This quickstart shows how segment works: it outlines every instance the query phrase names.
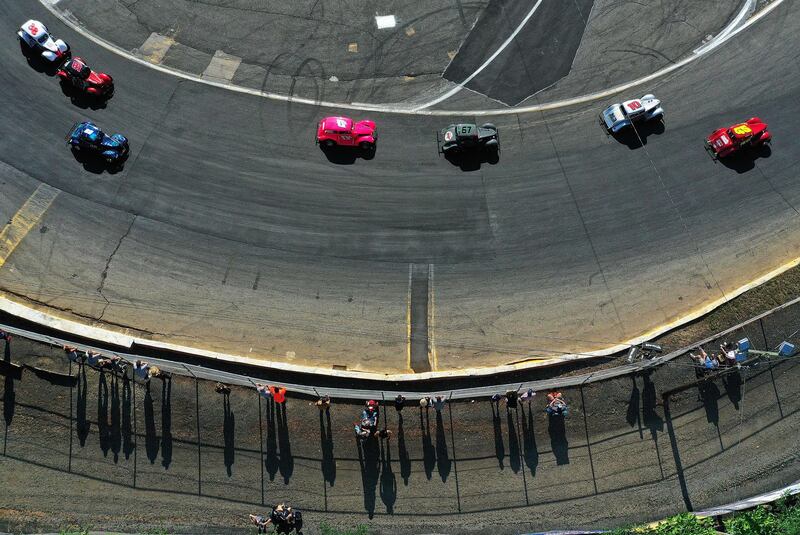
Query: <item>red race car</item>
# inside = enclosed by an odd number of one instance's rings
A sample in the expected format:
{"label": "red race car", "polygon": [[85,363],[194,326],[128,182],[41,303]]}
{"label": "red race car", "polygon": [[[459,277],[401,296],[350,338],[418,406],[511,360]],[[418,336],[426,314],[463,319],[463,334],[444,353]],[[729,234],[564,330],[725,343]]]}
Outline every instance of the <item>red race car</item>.
{"label": "red race car", "polygon": [[705,147],[713,159],[723,158],[747,148],[757,148],[771,142],[771,135],[767,129],[767,124],[757,117],[753,117],[744,122],[714,131],[705,141]]}
{"label": "red race car", "polygon": [[363,120],[356,123],[350,118],[338,116],[325,117],[319,122],[315,142],[325,148],[332,148],[338,146],[357,147],[365,151],[374,151],[376,147],[377,135],[375,122],[368,120]]}
{"label": "red race car", "polygon": [[110,75],[93,71],[80,57],[75,57],[65,62],[56,73],[58,77],[60,77],[63,84],[67,84],[88,95],[99,97],[110,97],[114,90],[113,80]]}

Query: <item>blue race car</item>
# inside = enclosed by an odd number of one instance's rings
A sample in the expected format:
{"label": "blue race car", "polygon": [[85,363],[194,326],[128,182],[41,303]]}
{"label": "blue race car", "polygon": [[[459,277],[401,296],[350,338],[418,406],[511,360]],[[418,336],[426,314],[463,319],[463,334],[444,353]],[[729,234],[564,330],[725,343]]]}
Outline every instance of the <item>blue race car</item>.
{"label": "blue race car", "polygon": [[129,146],[127,138],[120,134],[114,134],[110,136],[103,133],[98,126],[91,122],[86,121],[84,122],[76,123],[70,130],[67,136],[67,143],[75,151],[86,151],[95,153],[103,158],[110,164],[121,163],[126,159],[129,153]]}

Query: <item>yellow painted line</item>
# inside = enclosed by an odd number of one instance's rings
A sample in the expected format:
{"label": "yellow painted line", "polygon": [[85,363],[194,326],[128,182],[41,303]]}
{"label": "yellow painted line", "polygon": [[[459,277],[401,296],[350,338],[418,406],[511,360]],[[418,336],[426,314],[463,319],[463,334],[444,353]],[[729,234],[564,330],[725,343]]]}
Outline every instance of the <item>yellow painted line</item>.
{"label": "yellow painted line", "polygon": [[16,213],[0,233],[0,269],[31,229],[36,225],[61,191],[46,184],[41,184],[37,188]]}
{"label": "yellow painted line", "polygon": [[428,338],[429,360],[431,364],[432,371],[437,371],[438,367],[438,359],[436,351],[435,338],[435,303],[434,280],[434,265],[430,263],[429,268],[428,293]]}
{"label": "yellow painted line", "polygon": [[406,315],[407,333],[406,353],[407,361],[406,369],[413,371],[411,365],[411,292],[412,272],[413,264],[409,264],[409,271],[407,299],[406,307],[407,311]]}

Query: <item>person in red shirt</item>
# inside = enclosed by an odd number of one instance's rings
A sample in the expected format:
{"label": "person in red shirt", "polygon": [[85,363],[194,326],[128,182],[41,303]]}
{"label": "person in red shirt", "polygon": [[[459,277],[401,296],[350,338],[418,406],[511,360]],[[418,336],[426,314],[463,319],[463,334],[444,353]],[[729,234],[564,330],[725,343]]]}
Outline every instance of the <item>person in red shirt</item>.
{"label": "person in red shirt", "polygon": [[286,389],[282,387],[272,386],[267,387],[272,395],[273,399],[276,403],[280,404],[284,403],[286,399],[285,395],[286,393]]}

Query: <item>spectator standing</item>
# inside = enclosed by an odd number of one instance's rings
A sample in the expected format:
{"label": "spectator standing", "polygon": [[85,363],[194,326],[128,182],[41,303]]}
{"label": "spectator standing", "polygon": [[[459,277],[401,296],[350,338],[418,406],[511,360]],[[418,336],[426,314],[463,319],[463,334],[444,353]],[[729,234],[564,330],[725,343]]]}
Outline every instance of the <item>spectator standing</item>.
{"label": "spectator standing", "polygon": [[2,330],[0,330],[0,339],[5,340],[3,341],[10,342],[12,339],[12,335]]}
{"label": "spectator standing", "polygon": [[228,396],[231,392],[231,388],[228,386],[218,381],[215,385],[215,392]]}
{"label": "spectator standing", "polygon": [[268,400],[272,399],[272,394],[269,389],[267,385],[256,383],[256,389],[259,395],[265,399]]}
{"label": "spectator standing", "polygon": [[134,378],[138,377],[140,379],[145,382],[149,382],[150,378],[150,366],[144,361],[140,360],[136,360],[133,367],[134,374]]}
{"label": "spectator standing", "polygon": [[64,345],[63,348],[67,356],[70,361],[80,365],[84,362],[85,357],[80,355],[77,348],[73,346]]}
{"label": "spectator standing", "polygon": [[568,407],[566,402],[560,392],[552,392],[547,395],[548,404],[545,410],[551,416],[566,416],[568,412]]}
{"label": "spectator standing", "polygon": [[284,403],[286,399],[285,394],[286,396],[286,388],[282,387],[274,386],[269,386],[268,389],[275,403],[282,404]]}
{"label": "spectator standing", "polygon": [[437,412],[441,412],[443,409],[446,403],[446,399],[442,396],[440,395],[436,395],[432,403],[434,408]]}
{"label": "spectator standing", "polygon": [[85,361],[89,366],[94,367],[100,367],[100,364],[103,359],[101,354],[90,349],[85,351]]}
{"label": "spectator standing", "polygon": [[420,408],[422,408],[427,409],[430,403],[430,397],[424,396],[419,400],[419,404]]}
{"label": "spectator standing", "polygon": [[531,387],[528,390],[521,395],[520,396],[520,400],[524,402],[531,402],[536,394]]}
{"label": "spectator standing", "polygon": [[394,404],[396,411],[400,412],[403,408],[406,399],[402,394],[398,394],[394,400]]}
{"label": "spectator standing", "polygon": [[515,390],[508,390],[505,394],[507,409],[517,409],[518,392]]}
{"label": "spectator standing", "polygon": [[325,411],[329,410],[331,403],[330,396],[324,395],[319,397],[315,404],[320,411]]}

